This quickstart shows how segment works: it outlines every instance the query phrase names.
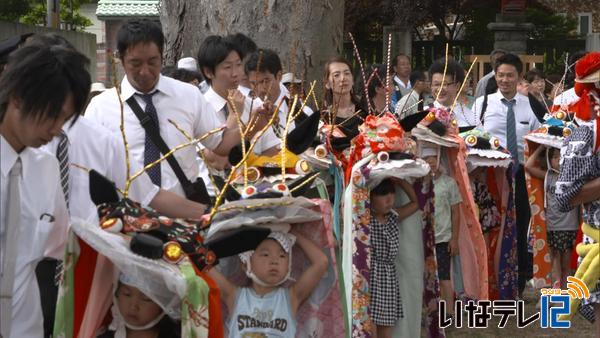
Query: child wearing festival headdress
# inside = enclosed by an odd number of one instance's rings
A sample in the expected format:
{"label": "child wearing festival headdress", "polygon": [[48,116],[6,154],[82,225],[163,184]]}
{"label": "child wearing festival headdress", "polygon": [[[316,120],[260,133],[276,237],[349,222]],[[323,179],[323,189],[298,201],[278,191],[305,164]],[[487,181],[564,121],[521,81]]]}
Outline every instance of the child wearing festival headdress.
{"label": "child wearing festival headdress", "polygon": [[[168,313],[149,295],[140,290],[144,288],[136,278],[128,274],[121,273],[118,280],[115,283],[113,298],[112,316],[113,320],[107,331],[102,333],[97,336],[99,338],[120,338],[135,337],[142,338],[146,337],[151,338],[179,338],[181,335],[181,325],[174,319],[170,317],[174,314],[179,315],[179,309],[178,302],[171,302],[171,304],[162,304],[173,310]],[[154,290],[153,295],[157,295],[162,294],[165,298],[170,298],[174,295],[167,290]],[[149,287],[148,282],[144,286]],[[155,288],[157,284],[153,284]]]}
{"label": "child wearing festival headdress", "polygon": [[[454,293],[450,277],[451,265],[451,256],[455,256],[459,254],[459,248],[458,241],[459,237],[460,215],[459,204],[463,201],[456,181],[440,169],[440,146],[423,143],[422,146],[421,156],[429,165],[431,169],[429,175],[425,177],[424,182],[433,182],[434,190],[434,215],[436,254],[438,272],[438,276],[440,281],[441,297],[445,302],[446,306],[446,313],[452,316],[454,313]],[[460,267],[455,267],[455,269],[460,269]]]}
{"label": "child wearing festival headdress", "polygon": [[[567,282],[567,277],[573,273],[570,267],[570,261],[579,225],[579,217],[577,209],[573,209],[567,213],[559,211],[556,198],[556,184],[559,174],[560,149],[552,147],[545,147],[540,145],[528,159],[525,168],[531,176],[544,181],[545,201],[544,205],[545,209],[548,244],[551,250],[552,274],[555,281],[559,281],[562,288],[566,288]],[[537,163],[538,159],[543,159],[542,166]],[[539,155],[546,154],[545,158]]]}
{"label": "child wearing festival headdress", "polygon": [[399,284],[395,267],[395,262],[399,247],[399,222],[413,214],[419,208],[415,192],[410,184],[404,180],[399,181],[400,186],[410,199],[409,203],[397,209],[393,208],[395,200],[395,182],[388,178],[384,180],[371,190],[370,202],[371,216],[369,224],[372,255],[371,254],[370,280],[371,300],[370,304],[371,318],[376,327],[378,338],[391,338],[394,326],[403,315]]}
{"label": "child wearing festival headdress", "polygon": [[[295,337],[296,329],[296,315],[299,307],[310,295],[326,272],[329,263],[326,256],[317,245],[294,229],[288,233],[280,232],[271,232],[267,238],[259,244],[255,250],[245,252],[239,255],[247,275],[251,280],[251,287],[238,287],[232,283],[216,269],[211,269],[208,274],[215,280],[221,292],[221,298],[228,308],[229,316],[226,326],[229,332],[228,337],[242,337],[253,334],[261,334],[270,337]],[[283,283],[290,280],[292,262],[291,257],[293,243],[297,243],[307,256],[311,264],[290,287],[282,287]]]}

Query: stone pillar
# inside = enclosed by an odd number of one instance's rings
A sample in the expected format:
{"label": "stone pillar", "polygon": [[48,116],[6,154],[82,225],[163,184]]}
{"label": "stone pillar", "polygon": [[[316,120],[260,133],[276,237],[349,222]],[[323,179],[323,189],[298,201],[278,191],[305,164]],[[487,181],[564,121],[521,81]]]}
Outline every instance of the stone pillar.
{"label": "stone pillar", "polygon": [[496,17],[496,22],[492,22],[487,25],[488,29],[494,32],[495,39],[494,48],[497,49],[503,49],[518,55],[527,54],[527,46],[528,32],[534,28],[534,24],[523,22],[525,17],[521,14],[514,14],[510,15],[504,14],[498,14]]}
{"label": "stone pillar", "polygon": [[383,44],[382,63],[386,63],[387,54],[388,34],[392,34],[391,54],[392,62],[395,55],[399,53],[403,53],[407,55],[412,56],[412,31],[409,29],[401,29],[395,26],[383,26]]}

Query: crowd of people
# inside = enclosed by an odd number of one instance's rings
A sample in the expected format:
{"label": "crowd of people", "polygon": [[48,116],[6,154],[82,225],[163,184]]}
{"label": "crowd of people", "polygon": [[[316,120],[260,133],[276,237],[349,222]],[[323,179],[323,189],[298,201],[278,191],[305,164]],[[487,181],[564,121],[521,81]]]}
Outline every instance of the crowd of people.
{"label": "crowd of people", "polygon": [[600,52],[574,53],[559,77],[534,68],[526,71],[518,55],[495,49],[490,55],[491,72],[474,84],[462,64],[446,54],[425,70],[412,70],[410,55],[396,55],[392,65],[374,64],[353,75],[353,66],[342,57],[332,57],[324,66],[321,98],[308,82],[284,71],[279,54],[240,33],[203,39],[196,56],[183,58],[175,65],[164,65],[164,34],[156,23],[143,19],[126,21],[117,34],[118,62],[126,75],[113,86],[90,82],[89,60],[58,34],[36,35],[14,40],[6,50],[0,77],[0,175],[1,337],[290,337],[301,336],[404,337],[444,335],[438,313],[455,318],[454,300],[521,300],[526,286],[567,288],[567,277],[575,275],[588,286],[591,296],[571,308],[593,322],[600,334],[600,304],[598,248],[600,219]]}

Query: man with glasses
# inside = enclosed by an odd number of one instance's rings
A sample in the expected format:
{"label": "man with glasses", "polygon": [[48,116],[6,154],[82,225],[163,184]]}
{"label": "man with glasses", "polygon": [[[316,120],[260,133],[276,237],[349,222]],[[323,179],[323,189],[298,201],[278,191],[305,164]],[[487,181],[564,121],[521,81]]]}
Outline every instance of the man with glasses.
{"label": "man with glasses", "polygon": [[434,100],[433,107],[444,107],[453,111],[459,127],[465,128],[478,125],[478,119],[470,108],[457,98],[461,86],[465,78],[464,68],[456,61],[452,59],[446,63],[444,59],[438,59],[430,66],[429,73],[431,77],[431,90]]}

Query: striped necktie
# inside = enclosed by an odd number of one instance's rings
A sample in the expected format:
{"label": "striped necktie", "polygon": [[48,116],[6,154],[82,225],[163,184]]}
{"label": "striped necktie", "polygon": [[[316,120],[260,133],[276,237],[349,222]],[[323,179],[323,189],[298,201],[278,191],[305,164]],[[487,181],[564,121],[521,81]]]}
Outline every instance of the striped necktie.
{"label": "striped necktie", "polygon": [[68,210],[69,204],[69,157],[68,153],[69,147],[69,141],[67,136],[63,131],[60,135],[60,140],[57,147],[56,156],[59,163],[60,173],[60,180],[66,203]]}
{"label": "striped necktie", "polygon": [[516,101],[513,99],[509,100],[503,98],[502,103],[507,107],[506,126],[506,143],[507,147],[513,158],[513,163],[518,164],[519,162],[519,158],[516,132],[515,113],[513,108]]}
{"label": "striped necktie", "polygon": [[[160,151],[151,139],[147,132],[145,138],[144,161],[144,166],[154,162],[160,158]],[[149,94],[135,94],[142,98],[146,104],[145,111],[155,125],[156,129],[160,131],[157,112],[152,100],[153,95],[159,91],[155,91]],[[159,187],[161,187],[161,166],[159,163],[146,171],[150,177],[152,182]]]}

